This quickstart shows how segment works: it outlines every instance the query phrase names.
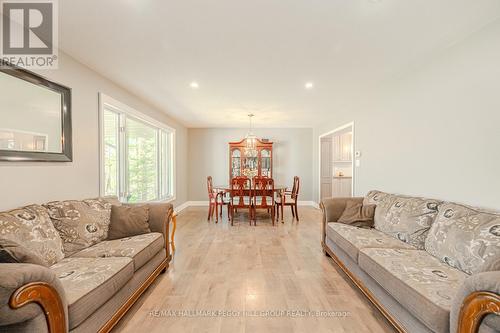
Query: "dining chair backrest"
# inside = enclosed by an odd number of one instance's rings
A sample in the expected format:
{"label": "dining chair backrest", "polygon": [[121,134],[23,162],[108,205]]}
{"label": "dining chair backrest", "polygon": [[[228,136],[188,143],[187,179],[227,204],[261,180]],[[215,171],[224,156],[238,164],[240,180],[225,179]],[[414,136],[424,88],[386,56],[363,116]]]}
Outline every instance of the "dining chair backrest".
{"label": "dining chair backrest", "polygon": [[251,182],[249,178],[244,176],[239,176],[231,179],[231,189],[230,193],[231,197],[231,202],[233,205],[235,204],[234,199],[237,198],[238,200],[236,205],[241,206],[245,204],[245,197],[252,197],[251,188]]}
{"label": "dining chair backrest", "polygon": [[294,179],[293,184],[291,197],[292,199],[296,199],[298,197],[300,185],[300,180],[298,176],[295,176]]}
{"label": "dining chair backrest", "polygon": [[[271,178],[263,176],[257,176],[253,178],[253,194],[255,199],[261,198],[260,205],[265,207],[269,205],[274,206],[274,190],[275,192],[274,184],[274,180]],[[268,205],[267,200],[270,200],[269,204]]]}
{"label": "dining chair backrest", "polygon": [[207,187],[209,199],[212,199],[214,196],[213,185],[212,178],[213,177],[209,176],[207,178]]}

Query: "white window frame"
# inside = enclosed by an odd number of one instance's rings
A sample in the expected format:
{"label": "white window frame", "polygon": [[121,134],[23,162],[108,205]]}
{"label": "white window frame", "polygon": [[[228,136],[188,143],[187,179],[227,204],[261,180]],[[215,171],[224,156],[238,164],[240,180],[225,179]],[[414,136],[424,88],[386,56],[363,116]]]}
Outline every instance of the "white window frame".
{"label": "white window frame", "polygon": [[[101,92],[99,94],[99,162],[99,189],[101,197],[105,195],[105,170],[104,165],[105,155],[104,132],[104,110],[109,109],[118,114],[128,116],[137,120],[165,131],[171,135],[171,139],[167,148],[167,159],[172,158],[168,168],[170,181],[168,191],[170,195],[163,197],[159,196],[155,201],[170,202],[176,200],[176,153],[175,149],[176,129],[169,126],[136,110],[129,106]],[[121,159],[117,162],[122,165],[118,172],[118,198],[123,201],[127,194],[126,186],[127,186],[126,172],[120,172],[120,169],[124,169],[126,165],[125,143],[118,146],[120,152],[118,155]],[[125,137],[124,123],[120,123],[119,136],[119,141],[125,142],[124,135]],[[161,186],[161,180],[158,189],[160,195],[162,191]],[[161,178],[164,174],[158,171],[158,177]],[[160,153],[158,150],[158,161],[160,161]],[[158,163],[159,170],[161,163]],[[124,119],[124,117],[119,117],[119,119]]]}

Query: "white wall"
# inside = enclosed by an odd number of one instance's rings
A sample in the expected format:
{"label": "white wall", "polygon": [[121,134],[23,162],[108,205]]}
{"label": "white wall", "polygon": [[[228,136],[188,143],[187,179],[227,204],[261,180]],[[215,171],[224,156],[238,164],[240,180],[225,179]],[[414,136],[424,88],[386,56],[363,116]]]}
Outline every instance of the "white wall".
{"label": "white wall", "polygon": [[169,117],[160,110],[148,104],[87,67],[77,62],[60,51],[59,70],[52,70],[40,71],[40,74],[54,81],[72,88],[73,159],[72,163],[60,163],[0,162],[0,210],[8,209],[31,203],[42,203],[50,200],[94,197],[99,195],[99,157],[98,124],[98,92],[102,92],[176,129],[177,175],[177,199],[173,204],[181,204],[187,200],[187,129]]}
{"label": "white wall", "polygon": [[[189,189],[188,194],[189,200],[198,201],[207,201],[206,176],[212,176],[214,184],[228,185],[229,179],[229,142],[239,141],[245,137],[247,129],[198,128],[188,130],[189,142]],[[264,129],[260,128],[253,131],[260,138],[267,138],[274,142],[273,153],[273,176],[276,184],[292,186],[293,176],[299,176],[301,180],[301,186],[298,200],[312,201],[312,158],[313,154],[311,150],[312,144],[312,129],[297,128],[283,129]]]}
{"label": "white wall", "polygon": [[345,123],[355,120],[355,149],[362,152],[361,165],[356,171],[355,194],[362,195],[372,189],[438,198],[492,208],[500,208],[500,21],[497,21],[458,44],[448,49],[389,83],[372,96],[366,96],[363,102],[338,111],[329,119],[323,119],[322,125],[314,129],[314,198],[318,201],[318,136]]}

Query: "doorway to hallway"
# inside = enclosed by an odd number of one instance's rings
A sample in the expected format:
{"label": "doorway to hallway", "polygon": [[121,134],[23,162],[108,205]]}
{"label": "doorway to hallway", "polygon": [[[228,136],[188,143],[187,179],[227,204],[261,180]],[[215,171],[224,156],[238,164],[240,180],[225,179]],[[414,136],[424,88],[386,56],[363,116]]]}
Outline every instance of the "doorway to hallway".
{"label": "doorway to hallway", "polygon": [[319,137],[319,156],[320,160],[319,181],[320,199],[331,197],[352,197],[354,189],[354,123],[350,123],[345,125],[324,134]]}

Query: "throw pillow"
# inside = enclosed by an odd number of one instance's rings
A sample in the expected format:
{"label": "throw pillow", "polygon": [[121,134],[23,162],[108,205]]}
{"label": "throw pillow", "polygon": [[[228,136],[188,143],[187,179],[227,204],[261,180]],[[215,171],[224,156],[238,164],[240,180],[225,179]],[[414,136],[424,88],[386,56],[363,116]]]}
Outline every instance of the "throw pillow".
{"label": "throw pillow", "polygon": [[0,238],[0,263],[27,263],[40,265],[44,266],[48,266],[46,262],[36,254],[24,247],[15,242],[8,239]]}
{"label": "throw pillow", "polygon": [[83,249],[91,246],[107,238],[110,220],[111,208],[112,204],[107,200],[103,198],[98,198],[94,199],[58,201],[43,204],[48,210],[55,227],[59,233],[63,241],[64,251],[67,257]]}
{"label": "throw pillow", "polygon": [[390,195],[390,194],[376,190],[370,190],[364,198],[363,201],[364,206],[365,205],[369,205],[373,204],[376,205],[380,202],[385,198]]}
{"label": "throw pillow", "polygon": [[485,261],[485,263],[481,265],[477,271],[477,273],[495,271],[500,271],[500,256],[492,260],[489,260]]}
{"label": "throw pillow", "polygon": [[147,205],[129,206],[130,205],[117,206],[113,205],[111,209],[111,221],[108,236],[109,240],[128,237],[147,233],[151,232],[149,225],[149,208]]}
{"label": "throw pillow", "polygon": [[389,194],[383,197],[377,204],[374,220],[374,227],[378,230],[409,244],[419,249],[424,249],[427,235],[438,214],[438,209],[442,202],[437,200],[423,198]]}
{"label": "throw pillow", "polygon": [[425,243],[425,250],[442,261],[453,267],[457,268],[468,274],[472,274],[491,269],[495,264],[500,256],[500,214],[485,211],[466,206],[453,203],[445,203],[439,209],[439,213],[435,223],[432,225]]}
{"label": "throw pillow", "polygon": [[360,227],[369,228],[373,227],[374,221],[374,217],[376,205],[364,205],[353,200],[349,200],[346,204],[346,208],[337,222],[354,226]]}
{"label": "throw pillow", "polygon": [[52,265],[64,258],[62,241],[50,218],[46,209],[38,204],[28,206],[0,213],[0,238],[7,239],[13,241],[26,248],[32,252],[40,256],[48,265]]}

